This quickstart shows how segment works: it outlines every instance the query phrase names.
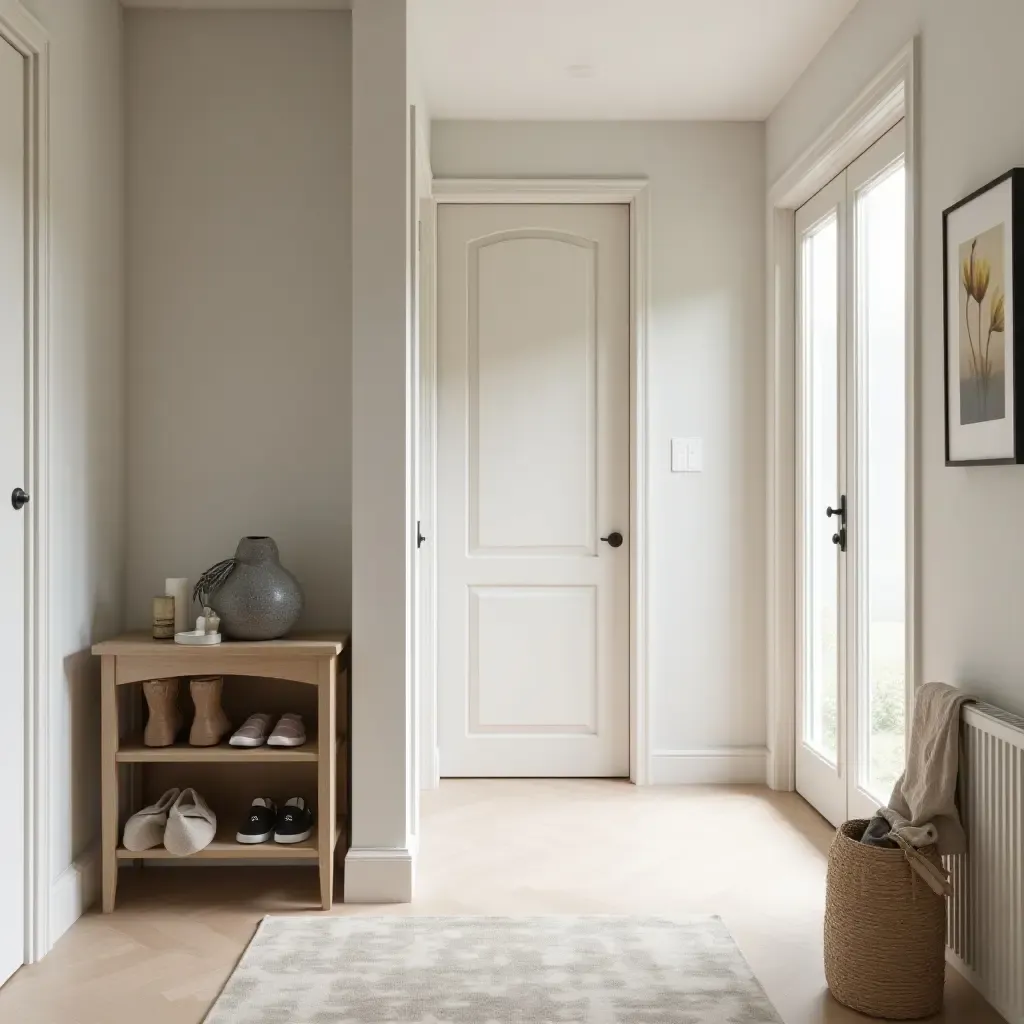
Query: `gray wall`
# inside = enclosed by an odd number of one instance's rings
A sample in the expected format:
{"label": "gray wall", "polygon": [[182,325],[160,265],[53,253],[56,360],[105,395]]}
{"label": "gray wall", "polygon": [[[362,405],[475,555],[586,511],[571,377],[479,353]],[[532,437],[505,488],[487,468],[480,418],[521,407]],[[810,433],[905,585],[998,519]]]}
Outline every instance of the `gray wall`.
{"label": "gray wall", "polygon": [[50,315],[49,504],[51,527],[49,598],[49,810],[52,878],[51,937],[54,941],[79,913],[82,886],[89,887],[84,858],[99,833],[99,671],[90,644],[118,633],[122,625],[124,545],[124,371],[122,211],[122,16],[117,0],[24,0],[25,6],[44,26],[50,38]]}
{"label": "gray wall", "polygon": [[942,210],[1012,166],[1024,164],[1024,66],[1019,47],[1024,34],[1024,5],[1017,0],[862,0],[767,121],[767,179],[774,182],[854,99],[862,87],[917,33],[920,37],[920,307],[920,543],[919,553],[923,678],[958,684],[1019,713],[1024,712],[1024,535],[1024,467],[948,468],[944,467]]}
{"label": "gray wall", "polygon": [[[758,512],[764,502],[764,132],[762,124],[635,122],[541,123],[434,121],[431,162],[435,176],[647,176],[651,198],[649,366],[649,675],[652,693],[653,751],[671,752],[765,745],[764,611],[764,542]],[[705,468],[702,474],[670,474],[670,437],[703,436]]]}
{"label": "gray wall", "polygon": [[315,628],[349,624],[351,595],[350,458],[351,277],[350,184],[350,16],[348,12],[218,12],[126,11],[128,290],[128,622],[133,627],[150,623],[150,596],[162,592],[165,576],[195,577],[213,562],[232,554],[239,536],[269,533],[305,589],[307,609],[302,625]]}

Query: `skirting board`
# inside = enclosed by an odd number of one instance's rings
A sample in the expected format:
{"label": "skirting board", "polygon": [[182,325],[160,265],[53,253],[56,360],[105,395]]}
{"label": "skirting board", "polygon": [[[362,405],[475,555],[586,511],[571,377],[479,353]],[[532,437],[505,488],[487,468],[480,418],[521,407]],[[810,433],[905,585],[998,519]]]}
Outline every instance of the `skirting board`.
{"label": "skirting board", "polygon": [[49,905],[49,925],[48,944],[51,948],[64,933],[68,930],[97,899],[100,885],[100,863],[99,848],[95,847],[71,864],[54,882],[51,889]]}
{"label": "skirting board", "polygon": [[685,750],[658,750],[653,752],[650,759],[650,779],[652,784],[766,784],[767,749],[763,747],[722,747],[718,748]]}
{"label": "skirting board", "polygon": [[344,882],[344,902],[367,904],[408,903],[412,901],[415,853],[413,848],[353,848],[349,849],[345,859]]}

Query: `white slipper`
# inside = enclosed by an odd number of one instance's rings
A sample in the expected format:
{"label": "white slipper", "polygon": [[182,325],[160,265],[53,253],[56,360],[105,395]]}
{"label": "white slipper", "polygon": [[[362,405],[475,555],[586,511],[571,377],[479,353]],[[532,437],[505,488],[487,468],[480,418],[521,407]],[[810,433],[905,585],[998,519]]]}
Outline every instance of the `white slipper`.
{"label": "white slipper", "polygon": [[203,799],[191,787],[182,791],[170,808],[164,839],[164,847],[174,856],[187,856],[198,852],[208,846],[215,838],[217,821],[216,816]]}
{"label": "white slipper", "polygon": [[145,807],[131,816],[125,824],[123,839],[124,848],[133,852],[140,852],[161,845],[164,840],[169,808],[179,796],[180,790],[175,788],[165,792],[155,804]]}
{"label": "white slipper", "polygon": [[257,713],[249,716],[241,727],[233,733],[229,741],[229,745],[240,747],[258,747],[266,744],[272,716],[266,713]]}
{"label": "white slipper", "polygon": [[295,747],[303,745],[306,741],[306,732],[301,715],[294,713],[286,713],[279,719],[267,741],[267,746],[286,747]]}

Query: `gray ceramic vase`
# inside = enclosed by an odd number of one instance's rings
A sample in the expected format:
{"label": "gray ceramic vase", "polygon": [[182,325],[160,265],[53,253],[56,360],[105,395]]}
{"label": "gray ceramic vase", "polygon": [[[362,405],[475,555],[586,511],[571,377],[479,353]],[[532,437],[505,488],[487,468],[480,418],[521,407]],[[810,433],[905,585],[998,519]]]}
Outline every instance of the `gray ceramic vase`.
{"label": "gray ceramic vase", "polygon": [[235,553],[235,565],[227,579],[211,596],[210,603],[221,619],[221,630],[228,639],[244,641],[259,641],[276,639],[284,636],[293,628],[303,609],[303,593],[300,585],[293,575],[280,564],[278,547],[271,537],[245,537],[239,543]]}

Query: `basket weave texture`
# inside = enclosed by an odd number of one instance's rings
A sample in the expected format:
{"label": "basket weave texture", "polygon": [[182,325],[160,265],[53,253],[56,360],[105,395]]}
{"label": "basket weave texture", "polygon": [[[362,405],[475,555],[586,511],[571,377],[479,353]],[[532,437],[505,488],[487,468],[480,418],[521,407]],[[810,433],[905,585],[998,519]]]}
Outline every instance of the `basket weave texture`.
{"label": "basket weave texture", "polygon": [[[945,963],[946,899],[936,894],[909,864],[902,849],[888,849],[863,845],[859,840],[869,822],[855,819],[839,827],[828,856],[824,942],[824,965],[828,988],[839,1002],[864,1014],[891,1019],[914,1019],[938,1014],[942,1007]],[[940,867],[942,862],[932,846],[918,851]]]}

